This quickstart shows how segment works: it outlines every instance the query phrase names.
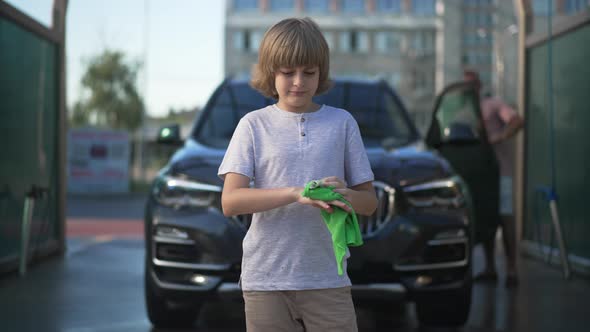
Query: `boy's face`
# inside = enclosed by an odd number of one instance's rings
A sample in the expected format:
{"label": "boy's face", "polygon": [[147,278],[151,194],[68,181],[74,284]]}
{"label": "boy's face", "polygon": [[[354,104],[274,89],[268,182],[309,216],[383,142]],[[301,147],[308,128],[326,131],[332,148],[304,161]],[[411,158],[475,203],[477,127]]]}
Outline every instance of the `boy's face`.
{"label": "boy's face", "polygon": [[278,106],[283,109],[289,111],[307,111],[312,104],[312,98],[315,94],[317,90],[319,82],[319,66],[309,67],[301,66],[292,68],[284,67],[280,67],[275,76],[275,87],[279,96]]}

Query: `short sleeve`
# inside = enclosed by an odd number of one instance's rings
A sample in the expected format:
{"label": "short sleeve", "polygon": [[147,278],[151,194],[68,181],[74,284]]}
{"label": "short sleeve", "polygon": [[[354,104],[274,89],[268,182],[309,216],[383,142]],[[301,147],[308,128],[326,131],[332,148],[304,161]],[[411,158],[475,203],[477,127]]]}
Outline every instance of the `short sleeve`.
{"label": "short sleeve", "polygon": [[236,173],[244,175],[252,179],[254,178],[254,152],[252,131],[249,123],[246,118],[242,118],[239,122],[233,134],[222,162],[218,170],[218,176],[224,181],[226,173]]}
{"label": "short sleeve", "polygon": [[357,122],[351,117],[347,123],[347,141],[345,151],[345,180],[350,187],[374,180],[374,175],[362,140]]}

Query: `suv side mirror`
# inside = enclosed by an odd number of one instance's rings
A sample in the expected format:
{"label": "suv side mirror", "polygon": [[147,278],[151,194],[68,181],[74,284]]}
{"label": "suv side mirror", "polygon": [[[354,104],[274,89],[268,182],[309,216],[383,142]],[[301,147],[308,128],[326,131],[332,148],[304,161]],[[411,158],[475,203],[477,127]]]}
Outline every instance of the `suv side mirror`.
{"label": "suv side mirror", "polygon": [[156,138],[157,143],[161,144],[179,146],[183,144],[183,141],[180,136],[180,126],[177,124],[171,124],[173,125],[162,126],[158,131],[157,140]]}

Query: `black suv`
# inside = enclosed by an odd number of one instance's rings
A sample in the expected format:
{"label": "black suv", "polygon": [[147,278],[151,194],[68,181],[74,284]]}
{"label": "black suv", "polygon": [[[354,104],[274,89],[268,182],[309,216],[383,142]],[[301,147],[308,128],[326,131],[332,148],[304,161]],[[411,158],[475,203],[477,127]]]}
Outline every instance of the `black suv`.
{"label": "black suv", "polygon": [[[361,217],[359,221],[365,244],[359,247],[350,248],[351,256],[348,261],[348,272],[353,284],[352,293],[356,303],[366,302],[376,309],[377,316],[388,317],[392,302],[414,301],[419,322],[429,325],[463,325],[469,315],[472,289],[471,254],[475,231],[474,220],[495,214],[496,202],[497,165],[480,123],[478,94],[467,82],[450,85],[436,100],[432,124],[426,139],[421,138],[400,99],[389,85],[381,80],[336,80],[332,89],[320,96],[314,97],[316,102],[346,109],[354,116],[359,126],[375,177],[374,185],[379,202],[376,212],[370,217]],[[249,228],[250,214],[229,218],[222,215],[220,199],[223,183],[217,176],[217,171],[235,127],[243,114],[274,103],[251,88],[246,80],[229,78],[219,86],[197,118],[189,138],[182,142],[178,125],[162,127],[157,138],[160,143],[181,146],[154,181],[146,207],[145,222],[145,294],[149,319],[157,327],[191,326],[203,303],[221,299],[242,299],[238,285],[242,251],[242,240]]]}

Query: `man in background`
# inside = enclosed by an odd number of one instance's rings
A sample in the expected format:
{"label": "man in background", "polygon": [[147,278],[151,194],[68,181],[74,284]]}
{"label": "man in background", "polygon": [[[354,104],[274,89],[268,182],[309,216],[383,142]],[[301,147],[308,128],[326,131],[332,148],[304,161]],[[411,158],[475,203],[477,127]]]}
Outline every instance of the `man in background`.
{"label": "man in background", "polygon": [[[485,97],[481,95],[481,82],[477,71],[465,70],[464,75],[464,80],[474,83],[480,94],[480,108],[489,143],[493,146],[500,168],[500,212],[503,244],[506,257],[506,276],[505,283],[507,287],[516,286],[518,282],[516,266],[516,229],[513,208],[513,178],[515,153],[513,136],[524,126],[524,121],[514,109],[497,97]],[[495,231],[493,236],[483,241],[483,246],[485,258],[485,269],[474,277],[474,281],[496,282],[498,278],[496,270],[494,250],[495,246]]]}

